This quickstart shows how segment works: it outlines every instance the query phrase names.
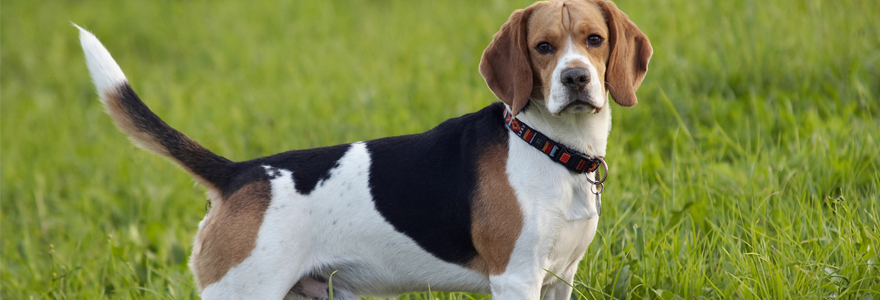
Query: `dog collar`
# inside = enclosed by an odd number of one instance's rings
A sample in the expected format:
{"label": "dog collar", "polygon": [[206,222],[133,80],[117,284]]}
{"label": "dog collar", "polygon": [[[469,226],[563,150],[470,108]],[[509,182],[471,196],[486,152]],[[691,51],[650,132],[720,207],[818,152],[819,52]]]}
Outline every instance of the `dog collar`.
{"label": "dog collar", "polygon": [[588,173],[596,171],[600,165],[604,165],[605,163],[602,157],[593,157],[582,153],[553,140],[514,117],[506,107],[504,113],[504,118],[506,127],[530,145],[548,156],[553,161],[563,165],[572,172],[581,173]]}

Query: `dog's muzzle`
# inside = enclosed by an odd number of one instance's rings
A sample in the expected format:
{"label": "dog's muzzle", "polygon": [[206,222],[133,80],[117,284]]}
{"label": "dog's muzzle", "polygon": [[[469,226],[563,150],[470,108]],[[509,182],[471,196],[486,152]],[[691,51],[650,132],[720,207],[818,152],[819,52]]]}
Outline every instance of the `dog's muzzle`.
{"label": "dog's muzzle", "polygon": [[569,68],[561,71],[560,76],[560,80],[566,91],[567,102],[564,106],[563,110],[573,113],[588,112],[597,113],[600,109],[591,97],[587,87],[591,80],[590,72],[585,68]]}

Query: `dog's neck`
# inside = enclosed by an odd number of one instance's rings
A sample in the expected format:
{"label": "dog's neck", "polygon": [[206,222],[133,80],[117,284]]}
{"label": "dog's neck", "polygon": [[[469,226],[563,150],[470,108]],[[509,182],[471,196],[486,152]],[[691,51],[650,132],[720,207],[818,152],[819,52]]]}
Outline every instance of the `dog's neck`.
{"label": "dog's neck", "polygon": [[548,137],[573,149],[588,155],[605,157],[606,152],[607,140],[611,127],[611,117],[610,106],[607,100],[602,109],[596,113],[585,112],[581,113],[564,113],[558,116],[550,113],[542,100],[531,100],[527,108],[515,117]]}

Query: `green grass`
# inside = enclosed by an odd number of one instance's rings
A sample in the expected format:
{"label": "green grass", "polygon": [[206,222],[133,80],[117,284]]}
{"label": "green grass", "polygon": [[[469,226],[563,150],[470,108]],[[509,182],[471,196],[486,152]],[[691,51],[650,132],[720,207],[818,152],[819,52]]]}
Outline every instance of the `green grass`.
{"label": "green grass", "polygon": [[[512,10],[528,5],[528,1],[288,1],[247,4],[243,1],[169,1],[139,2],[109,1],[4,1],[0,16],[0,179],[0,299],[53,298],[195,298],[196,290],[186,265],[197,223],[205,215],[204,189],[173,164],[132,146],[102,111],[88,76],[71,20],[93,31],[113,54],[144,101],[167,122],[223,156],[242,160],[279,152],[424,131],[446,119],[476,110],[495,100],[476,70],[481,52]],[[588,299],[618,298],[635,299],[878,299],[880,292],[880,37],[875,3],[871,1],[720,1],[620,0],[618,4],[651,39],[655,53],[636,108],[613,107],[614,122],[607,159],[611,166],[599,229],[574,282],[578,296]],[[483,295],[420,293],[402,299],[480,299]]]}

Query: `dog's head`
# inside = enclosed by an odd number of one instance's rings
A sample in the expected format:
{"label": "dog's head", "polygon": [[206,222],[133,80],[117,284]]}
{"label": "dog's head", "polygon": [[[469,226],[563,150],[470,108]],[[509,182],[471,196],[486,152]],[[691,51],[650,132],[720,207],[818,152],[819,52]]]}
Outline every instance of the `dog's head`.
{"label": "dog's head", "polygon": [[567,113],[598,112],[608,103],[606,96],[608,91],[619,105],[628,107],[637,104],[635,92],[646,74],[648,63],[653,51],[648,39],[632,21],[611,2],[598,0],[539,1],[538,2],[524,9],[516,10],[498,32],[483,54],[479,69],[486,82],[495,95],[517,114],[531,99],[542,101],[550,113],[557,115]]}

